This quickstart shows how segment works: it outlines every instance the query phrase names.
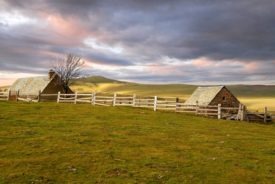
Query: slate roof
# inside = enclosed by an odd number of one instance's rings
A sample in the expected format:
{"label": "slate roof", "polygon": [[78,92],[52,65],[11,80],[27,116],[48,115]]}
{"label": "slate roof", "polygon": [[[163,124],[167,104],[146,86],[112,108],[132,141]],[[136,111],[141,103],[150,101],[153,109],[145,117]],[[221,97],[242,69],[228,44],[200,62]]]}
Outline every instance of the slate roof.
{"label": "slate roof", "polygon": [[21,95],[38,95],[39,91],[41,91],[41,92],[46,88],[53,78],[49,79],[49,77],[47,76],[40,76],[42,77],[37,77],[23,78],[17,79],[13,84],[10,89],[12,91],[19,91]]}
{"label": "slate roof", "polygon": [[196,105],[197,100],[198,101],[198,105],[209,105],[211,102],[216,96],[224,87],[225,86],[208,86],[206,87],[199,87],[195,90],[191,96],[191,97],[188,98],[184,104],[187,105]]}

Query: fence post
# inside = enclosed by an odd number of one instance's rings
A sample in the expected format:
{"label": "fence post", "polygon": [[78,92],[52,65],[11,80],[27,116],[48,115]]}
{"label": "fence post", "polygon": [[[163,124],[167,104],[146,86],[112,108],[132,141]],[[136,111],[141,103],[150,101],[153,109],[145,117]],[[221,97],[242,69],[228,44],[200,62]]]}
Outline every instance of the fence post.
{"label": "fence post", "polygon": [[179,106],[179,98],[177,96],[176,100],[176,104],[175,111],[178,112]]}
{"label": "fence post", "polygon": [[96,103],[96,92],[93,93],[93,97],[92,104],[95,105]]}
{"label": "fence post", "polygon": [[265,107],[264,110],[264,123],[268,122],[267,121],[267,107]]}
{"label": "fence post", "polygon": [[19,90],[17,90],[16,93],[16,101],[18,101],[19,95]]}
{"label": "fence post", "polygon": [[218,104],[218,119],[221,119],[221,112],[222,114],[221,109],[221,104]]}
{"label": "fence post", "polygon": [[94,93],[92,91],[91,96],[91,104],[93,104]]}
{"label": "fence post", "polygon": [[11,96],[11,90],[9,88],[8,92],[7,101],[9,101]]}
{"label": "fence post", "polygon": [[61,102],[60,101],[60,90],[58,93],[57,99],[57,103]]}
{"label": "fence post", "polygon": [[38,102],[40,102],[41,98],[41,90],[39,90],[38,93]]}
{"label": "fence post", "polygon": [[116,98],[117,94],[115,93],[114,92],[113,101],[113,106],[117,105],[116,104]]}
{"label": "fence post", "polygon": [[199,112],[199,104],[197,100],[196,103],[196,116]]}
{"label": "fence post", "polygon": [[78,94],[79,93],[75,92],[75,95],[74,104],[78,103],[77,102],[77,98]]}
{"label": "fence post", "polygon": [[154,99],[154,111],[158,110],[157,109],[157,96],[155,96]]}
{"label": "fence post", "polygon": [[242,103],[241,108],[241,121],[244,121],[245,117],[245,107]]}
{"label": "fence post", "polygon": [[241,102],[239,105],[237,117],[237,120],[241,120]]}
{"label": "fence post", "polygon": [[133,94],[133,99],[132,106],[135,107],[136,101],[136,94]]}

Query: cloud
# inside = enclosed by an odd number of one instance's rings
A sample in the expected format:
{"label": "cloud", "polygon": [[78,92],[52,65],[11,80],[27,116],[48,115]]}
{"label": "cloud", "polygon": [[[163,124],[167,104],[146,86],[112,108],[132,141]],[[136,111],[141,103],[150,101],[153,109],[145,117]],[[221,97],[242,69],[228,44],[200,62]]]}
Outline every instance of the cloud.
{"label": "cloud", "polygon": [[103,43],[99,43],[96,39],[92,38],[88,38],[84,40],[84,44],[87,46],[97,50],[105,51],[113,53],[118,54],[122,53],[124,49],[122,47],[116,46],[110,46],[107,44]]}
{"label": "cloud", "polygon": [[[270,78],[275,77],[274,67],[275,53],[275,26],[274,22],[275,12],[275,0],[209,0],[173,0],[169,1],[161,0],[141,1],[131,0],[115,0],[111,2],[96,0],[24,0],[0,0],[0,36],[1,40],[0,47],[0,66],[2,70],[21,72],[40,73],[44,72],[52,61],[60,55],[70,52],[80,55],[89,62],[104,67],[107,71],[97,70],[111,76],[118,76],[126,79],[171,82],[199,82],[203,81],[218,82],[235,82],[239,80],[250,82],[264,80],[269,84]],[[93,71],[88,67],[86,71]]]}

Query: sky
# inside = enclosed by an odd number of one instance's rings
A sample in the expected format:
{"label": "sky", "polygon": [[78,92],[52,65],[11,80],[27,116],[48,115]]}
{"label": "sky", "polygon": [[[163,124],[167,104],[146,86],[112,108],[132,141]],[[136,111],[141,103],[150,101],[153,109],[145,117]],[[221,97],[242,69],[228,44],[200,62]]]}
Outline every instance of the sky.
{"label": "sky", "polygon": [[82,74],[89,75],[99,75],[115,79],[147,83],[178,83],[201,84],[275,84],[275,0],[149,0],[34,0],[0,0],[0,85],[10,85],[16,78],[45,75],[59,58],[69,53],[81,56],[85,62]]}

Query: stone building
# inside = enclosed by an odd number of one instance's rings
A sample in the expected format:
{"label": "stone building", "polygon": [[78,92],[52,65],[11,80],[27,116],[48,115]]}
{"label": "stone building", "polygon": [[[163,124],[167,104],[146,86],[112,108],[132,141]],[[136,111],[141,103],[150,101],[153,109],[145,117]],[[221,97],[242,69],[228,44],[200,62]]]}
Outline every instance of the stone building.
{"label": "stone building", "polygon": [[[56,74],[53,70],[49,70],[48,76],[44,76],[25,78],[21,78],[16,80],[10,88],[11,94],[11,96],[15,96],[18,92],[20,97],[21,96],[38,96],[39,92],[41,93],[39,94],[56,94],[60,91],[61,93],[65,93],[65,92],[60,81],[60,78],[58,74]],[[71,89],[69,89],[69,93],[73,93]]]}
{"label": "stone building", "polygon": [[238,107],[240,103],[238,99],[224,86],[207,86],[203,87],[198,87],[188,99],[186,100],[185,105],[201,105],[205,106],[210,105],[216,105],[221,104],[221,106],[226,107]]}

